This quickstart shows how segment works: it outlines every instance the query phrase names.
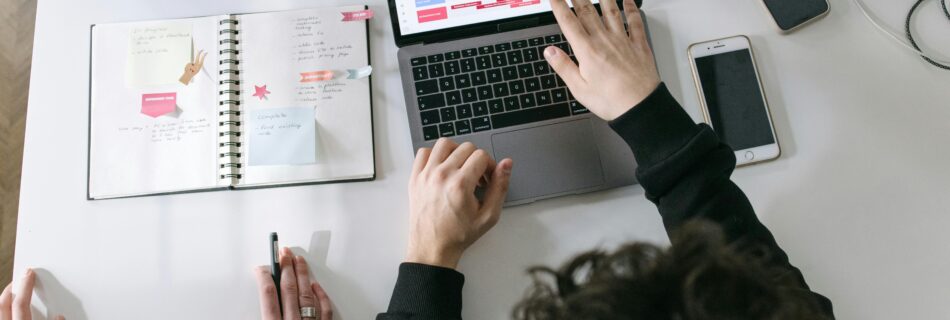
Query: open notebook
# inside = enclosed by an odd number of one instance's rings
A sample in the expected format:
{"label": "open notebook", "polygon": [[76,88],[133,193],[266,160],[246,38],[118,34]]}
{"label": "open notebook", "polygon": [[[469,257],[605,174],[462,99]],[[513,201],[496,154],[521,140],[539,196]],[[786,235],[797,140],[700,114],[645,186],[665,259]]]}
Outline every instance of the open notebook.
{"label": "open notebook", "polygon": [[97,199],[217,189],[276,186],[375,179],[375,173],[367,18],[373,15],[364,5],[279,12],[215,16],[184,19],[93,25],[91,39],[88,199]]}

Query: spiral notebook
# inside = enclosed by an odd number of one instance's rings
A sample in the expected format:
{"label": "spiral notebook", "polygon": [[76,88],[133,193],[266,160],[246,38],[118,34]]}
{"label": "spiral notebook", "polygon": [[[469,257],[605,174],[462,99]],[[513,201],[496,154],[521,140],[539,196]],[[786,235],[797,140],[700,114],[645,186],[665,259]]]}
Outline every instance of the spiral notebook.
{"label": "spiral notebook", "polygon": [[91,30],[88,179],[88,199],[99,199],[196,191],[374,180],[375,172],[368,32],[368,20],[373,14],[364,5],[276,12],[226,15],[182,19],[93,25]]}

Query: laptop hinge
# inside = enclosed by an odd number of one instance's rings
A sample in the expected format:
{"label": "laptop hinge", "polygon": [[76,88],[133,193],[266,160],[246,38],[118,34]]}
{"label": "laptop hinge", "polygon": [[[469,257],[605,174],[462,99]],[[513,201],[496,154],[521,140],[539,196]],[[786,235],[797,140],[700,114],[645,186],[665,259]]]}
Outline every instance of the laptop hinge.
{"label": "laptop hinge", "polygon": [[498,32],[505,32],[515,30],[523,29],[537,26],[540,24],[539,19],[535,17],[535,18],[524,19],[511,22],[497,24],[497,28]]}

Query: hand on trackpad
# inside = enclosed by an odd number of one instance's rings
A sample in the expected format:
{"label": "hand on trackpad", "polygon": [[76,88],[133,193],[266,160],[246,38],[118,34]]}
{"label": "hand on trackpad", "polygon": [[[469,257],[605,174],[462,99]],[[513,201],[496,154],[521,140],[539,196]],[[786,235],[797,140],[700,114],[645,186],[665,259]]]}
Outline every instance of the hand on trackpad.
{"label": "hand on trackpad", "polygon": [[604,183],[603,171],[598,148],[594,139],[591,120],[586,119],[567,122],[492,135],[492,143],[495,159],[511,158],[516,164],[512,171],[507,201],[514,201],[574,191],[598,186]]}

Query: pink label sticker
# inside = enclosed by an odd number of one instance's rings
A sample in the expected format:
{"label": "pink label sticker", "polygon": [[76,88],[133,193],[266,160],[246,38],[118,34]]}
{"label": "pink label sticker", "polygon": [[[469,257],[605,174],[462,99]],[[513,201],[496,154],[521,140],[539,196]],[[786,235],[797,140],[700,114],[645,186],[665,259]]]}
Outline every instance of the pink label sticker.
{"label": "pink label sticker", "polygon": [[301,77],[302,77],[300,81],[302,83],[314,82],[325,81],[333,79],[334,75],[333,71],[325,70],[320,70],[322,71],[317,71],[300,73]]}
{"label": "pink label sticker", "polygon": [[421,23],[439,20],[447,19],[447,11],[446,7],[439,7],[437,8],[422,10],[417,11],[418,22]]}
{"label": "pink label sticker", "polygon": [[349,21],[359,21],[366,20],[372,18],[374,14],[372,10],[367,9],[367,10],[356,11],[350,12],[340,12],[343,16],[342,21],[348,22]]}
{"label": "pink label sticker", "polygon": [[470,2],[453,5],[452,4],[451,9],[458,9],[470,7],[474,7],[482,4],[482,2],[480,1],[473,1],[475,2]]}
{"label": "pink label sticker", "polygon": [[151,117],[157,117],[176,111],[176,105],[177,93],[172,92],[170,93],[165,93],[143,94],[142,99],[141,113],[142,113]]}
{"label": "pink label sticker", "polygon": [[537,0],[533,1],[513,2],[511,4],[511,8],[516,8],[524,6],[535,5],[536,5],[540,4],[540,0]]}

